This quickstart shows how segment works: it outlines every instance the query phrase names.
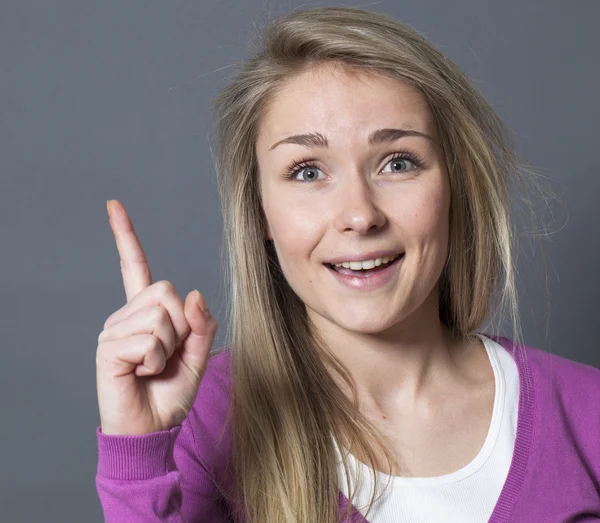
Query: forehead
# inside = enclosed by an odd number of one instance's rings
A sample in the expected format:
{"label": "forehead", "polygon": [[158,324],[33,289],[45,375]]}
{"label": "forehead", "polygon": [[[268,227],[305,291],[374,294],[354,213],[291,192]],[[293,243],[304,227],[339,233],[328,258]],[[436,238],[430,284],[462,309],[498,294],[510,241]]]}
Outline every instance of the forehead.
{"label": "forehead", "polygon": [[268,148],[274,140],[299,132],[320,131],[330,135],[330,142],[340,138],[361,137],[376,128],[395,127],[411,128],[435,135],[435,127],[432,114],[425,98],[419,89],[403,81],[362,71],[349,71],[340,67],[321,66],[309,70],[288,80],[270,101],[260,118],[258,146]]}

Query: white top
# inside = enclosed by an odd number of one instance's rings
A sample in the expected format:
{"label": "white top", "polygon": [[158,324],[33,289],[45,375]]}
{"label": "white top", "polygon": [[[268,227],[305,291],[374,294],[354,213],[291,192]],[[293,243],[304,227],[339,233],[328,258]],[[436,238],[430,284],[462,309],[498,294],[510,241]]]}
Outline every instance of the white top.
{"label": "white top", "polygon": [[[477,333],[485,347],[494,373],[495,383],[495,394],[491,422],[484,444],[475,458],[464,467],[452,473],[434,477],[410,477],[390,476],[378,471],[378,492],[391,479],[385,493],[373,506],[367,516],[366,511],[373,489],[371,469],[348,453],[348,463],[351,473],[351,487],[356,486],[355,475],[358,467],[364,478],[363,488],[356,495],[353,504],[371,523],[470,522],[488,522],[507,476],[513,453],[517,422],[519,391],[518,369],[513,358],[504,347],[484,335]],[[341,491],[348,497],[345,474],[337,446],[339,460],[338,473]]]}

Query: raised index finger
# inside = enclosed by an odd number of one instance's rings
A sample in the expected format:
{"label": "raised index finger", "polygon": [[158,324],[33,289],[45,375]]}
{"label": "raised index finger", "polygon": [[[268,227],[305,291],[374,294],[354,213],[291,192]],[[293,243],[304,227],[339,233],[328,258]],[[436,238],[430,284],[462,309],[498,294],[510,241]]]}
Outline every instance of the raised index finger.
{"label": "raised index finger", "polygon": [[148,287],[152,284],[152,278],[150,269],[144,252],[137,236],[130,218],[123,205],[117,200],[109,200],[107,203],[107,209],[109,216],[109,222],[115,238],[120,258],[121,271],[127,299],[128,302],[144,289]]}

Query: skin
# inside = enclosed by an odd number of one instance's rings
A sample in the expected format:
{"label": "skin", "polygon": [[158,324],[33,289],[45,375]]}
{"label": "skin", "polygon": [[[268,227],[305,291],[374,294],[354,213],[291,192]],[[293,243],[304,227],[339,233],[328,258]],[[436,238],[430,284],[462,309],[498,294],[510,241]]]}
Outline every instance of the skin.
{"label": "skin", "polygon": [[[371,75],[351,74],[341,68],[321,66],[288,80],[261,117],[256,145],[262,203],[268,225],[267,237],[273,241],[286,280],[305,304],[311,324],[350,371],[357,385],[361,410],[387,434],[404,466],[403,475],[432,476],[451,472],[467,464],[479,452],[489,429],[494,397],[494,375],[482,342],[455,342],[438,318],[438,281],[447,258],[449,233],[450,187],[433,116],[421,92],[407,83]],[[347,288],[337,282],[324,263],[335,258],[360,254],[381,249],[406,253],[394,279],[382,287],[368,291]],[[413,129],[429,135],[431,140],[418,136],[406,136],[389,143],[368,145],[368,133],[383,128]],[[311,147],[287,143],[271,146],[289,135],[317,132],[327,137],[330,147]],[[408,160],[390,162],[394,153],[412,150],[424,160],[420,167]],[[315,167],[304,167],[289,179],[281,175],[292,161],[305,159]]]}

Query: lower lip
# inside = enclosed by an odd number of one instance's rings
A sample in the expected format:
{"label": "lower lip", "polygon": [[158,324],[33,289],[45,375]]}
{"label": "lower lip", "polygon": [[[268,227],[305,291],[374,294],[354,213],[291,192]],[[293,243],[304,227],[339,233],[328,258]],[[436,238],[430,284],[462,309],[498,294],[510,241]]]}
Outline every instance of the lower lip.
{"label": "lower lip", "polygon": [[399,257],[393,263],[384,269],[371,273],[366,271],[364,276],[360,276],[348,275],[339,273],[326,265],[327,270],[333,275],[338,282],[347,287],[358,290],[373,290],[384,286],[395,278],[400,266],[404,259],[405,255],[404,253]]}

